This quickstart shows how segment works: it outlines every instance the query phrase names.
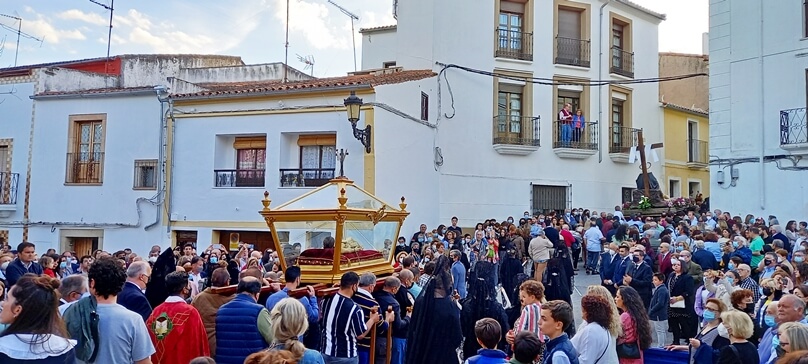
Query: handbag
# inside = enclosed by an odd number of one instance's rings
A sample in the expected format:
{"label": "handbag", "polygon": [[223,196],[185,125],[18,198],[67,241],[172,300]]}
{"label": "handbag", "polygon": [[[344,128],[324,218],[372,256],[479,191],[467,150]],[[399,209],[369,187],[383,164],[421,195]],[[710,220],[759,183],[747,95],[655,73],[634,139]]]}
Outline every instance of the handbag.
{"label": "handbag", "polygon": [[685,301],[683,300],[681,301],[677,301],[669,305],[670,308],[685,308]]}
{"label": "handbag", "polygon": [[637,341],[633,343],[628,343],[618,344],[616,347],[618,358],[635,359],[639,359],[641,358],[639,346],[638,347]]}

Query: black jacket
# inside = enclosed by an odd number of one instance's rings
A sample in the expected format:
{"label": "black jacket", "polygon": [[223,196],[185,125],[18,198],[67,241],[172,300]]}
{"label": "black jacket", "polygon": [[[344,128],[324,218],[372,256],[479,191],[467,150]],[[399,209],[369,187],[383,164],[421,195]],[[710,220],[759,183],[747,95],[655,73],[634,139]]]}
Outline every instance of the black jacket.
{"label": "black jacket", "polygon": [[625,274],[628,275],[632,278],[629,285],[637,291],[643,300],[646,309],[650,308],[650,303],[652,295],[652,287],[653,289],[652,277],[653,273],[651,267],[643,261],[639,266],[632,261],[628,266]]}
{"label": "black jacket", "polygon": [[[381,290],[383,291],[378,291],[373,294],[379,305],[379,312],[385,319],[388,307],[392,307],[393,311],[395,315],[395,319],[392,323],[392,335],[393,337],[406,339],[408,331],[408,327],[411,319],[405,315],[402,316],[401,307],[395,297],[388,292]],[[379,347],[378,343],[382,343],[383,347],[386,343],[385,340],[377,340],[377,348]]]}
{"label": "black jacket", "polygon": [[677,280],[675,284],[671,284],[676,273],[672,272],[668,277],[666,283],[669,289],[670,297],[675,297],[680,296],[684,297],[685,306],[684,310],[688,312],[694,312],[694,299],[695,287],[694,282],[686,272],[683,272]]}
{"label": "black jacket", "polygon": [[139,314],[143,317],[144,322],[147,320],[152,312],[152,308],[146,296],[135,284],[129,282],[125,282],[122,290],[117,297],[117,303],[123,306],[129,310]]}

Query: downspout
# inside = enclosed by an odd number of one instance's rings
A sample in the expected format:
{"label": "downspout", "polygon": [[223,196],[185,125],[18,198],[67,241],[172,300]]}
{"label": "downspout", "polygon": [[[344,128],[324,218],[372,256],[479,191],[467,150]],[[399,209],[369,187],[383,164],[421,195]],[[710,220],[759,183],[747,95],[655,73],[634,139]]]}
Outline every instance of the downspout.
{"label": "downspout", "polygon": [[175,130],[174,107],[173,100],[169,99],[168,104],[169,104],[168,117],[166,118],[167,126],[167,142],[170,147],[167,150],[167,167],[166,179],[168,180],[166,194],[167,206],[167,218],[166,225],[167,227],[166,232],[171,233],[171,219],[173,195],[173,178],[174,156],[174,136]]}
{"label": "downspout", "polygon": [[[600,6],[599,13],[599,25],[598,29],[599,43],[598,77],[598,81],[603,79],[602,74],[603,66],[602,68],[603,48],[603,15],[605,6],[609,4],[612,0],[607,0]],[[603,125],[602,120],[602,90],[603,86],[601,83],[598,87],[598,136],[597,134],[598,142],[598,149],[599,163],[601,163],[603,159],[602,150],[601,130]]]}
{"label": "downspout", "polygon": [[155,197],[158,201],[155,205],[157,209],[155,220],[154,222],[144,227],[146,231],[159,224],[162,213],[162,204],[163,206],[166,187],[165,152],[166,144],[166,127],[167,111],[165,107],[166,101],[159,99],[160,103],[160,125],[159,148],[159,155],[158,162],[160,167],[158,173],[160,173],[160,178],[161,184]]}
{"label": "downspout", "polygon": [[766,199],[765,196],[765,167],[764,163],[765,153],[765,122],[763,122],[765,119],[765,74],[763,53],[764,51],[764,23],[764,8],[763,1],[760,1],[760,7],[759,11],[760,17],[760,53],[759,57],[760,71],[760,80],[761,102],[760,109],[761,119],[760,126],[760,146],[759,165],[760,181],[759,185],[760,205],[761,210],[765,210]]}

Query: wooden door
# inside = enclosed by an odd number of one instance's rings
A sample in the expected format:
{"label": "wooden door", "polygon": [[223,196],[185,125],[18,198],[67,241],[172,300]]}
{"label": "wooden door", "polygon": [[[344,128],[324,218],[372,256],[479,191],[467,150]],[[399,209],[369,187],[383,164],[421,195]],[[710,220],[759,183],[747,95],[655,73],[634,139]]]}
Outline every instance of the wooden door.
{"label": "wooden door", "polygon": [[75,251],[77,257],[81,257],[87,255],[91,255],[92,252],[97,249],[97,238],[71,238],[72,251]]}

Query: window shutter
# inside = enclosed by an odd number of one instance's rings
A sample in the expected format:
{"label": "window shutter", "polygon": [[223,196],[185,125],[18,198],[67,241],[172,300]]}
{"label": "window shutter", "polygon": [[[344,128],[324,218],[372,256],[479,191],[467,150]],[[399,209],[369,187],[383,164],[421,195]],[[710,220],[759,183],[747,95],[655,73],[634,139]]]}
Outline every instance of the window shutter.
{"label": "window shutter", "polygon": [[298,146],[325,146],[336,145],[336,134],[319,134],[315,135],[298,135]]}
{"label": "window shutter", "polygon": [[512,84],[506,83],[499,83],[499,91],[509,93],[522,94],[524,89],[523,85]]}
{"label": "window shutter", "polygon": [[517,1],[501,1],[500,6],[500,10],[503,12],[519,14],[524,14],[525,10],[525,5],[523,1],[515,0]]}
{"label": "window shutter", "polygon": [[559,9],[558,14],[558,35],[559,37],[575,39],[581,39],[581,12],[565,9]]}
{"label": "window shutter", "polygon": [[233,145],[234,149],[266,149],[266,136],[259,136],[257,137],[236,137]]}

